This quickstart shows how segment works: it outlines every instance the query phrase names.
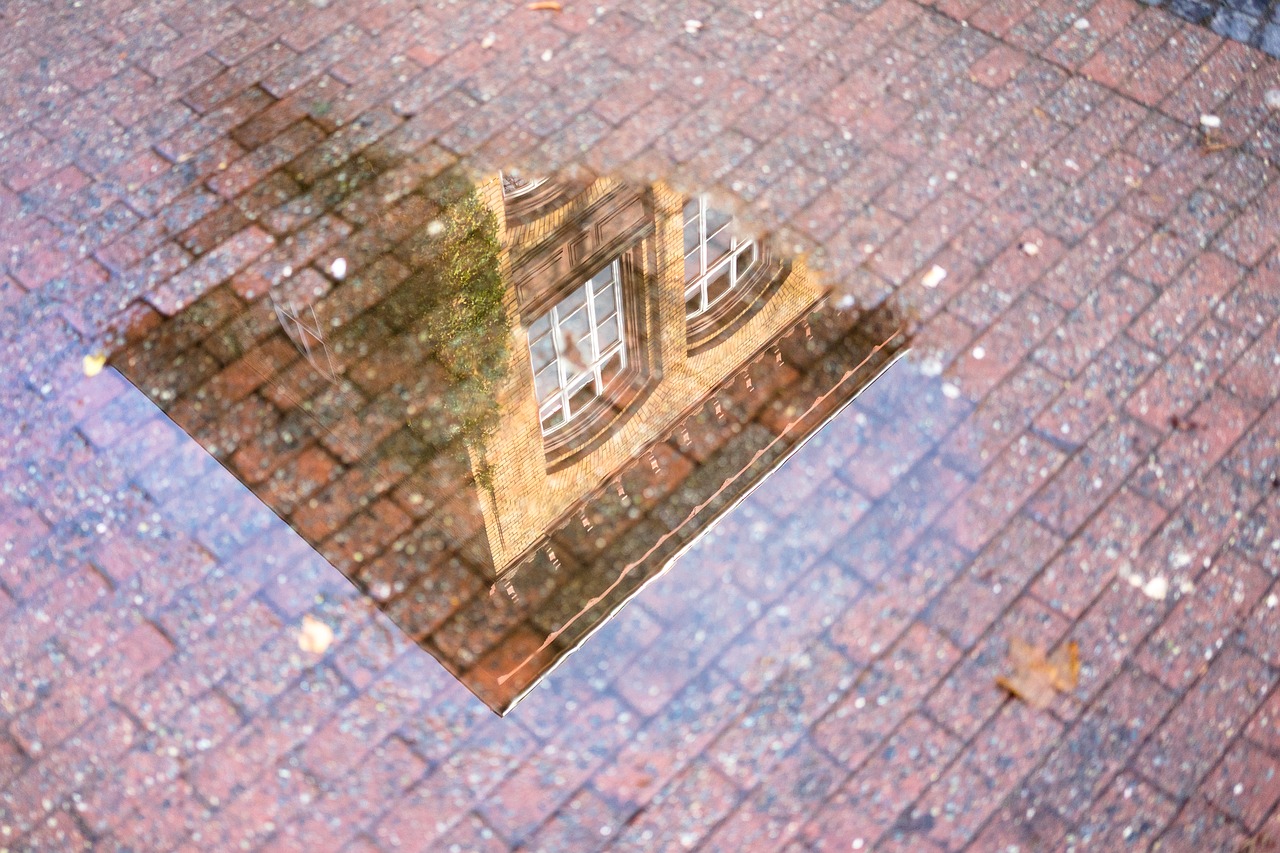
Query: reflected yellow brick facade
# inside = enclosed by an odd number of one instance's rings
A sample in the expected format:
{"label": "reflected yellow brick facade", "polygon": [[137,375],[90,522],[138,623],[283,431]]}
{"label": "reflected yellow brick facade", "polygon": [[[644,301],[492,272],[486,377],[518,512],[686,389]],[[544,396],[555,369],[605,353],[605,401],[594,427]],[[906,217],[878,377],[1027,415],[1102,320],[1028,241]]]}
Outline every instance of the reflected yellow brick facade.
{"label": "reflected yellow brick facade", "polygon": [[[510,259],[526,245],[551,236],[570,212],[568,204],[535,221],[500,229],[504,281],[509,282],[506,302],[512,334],[510,376],[499,396],[502,415],[499,426],[482,449],[471,447],[473,468],[488,467],[488,495],[480,500],[495,570],[500,575],[538,543],[576,503],[672,430],[677,421],[762,349],[800,321],[825,292],[801,260],[795,261],[779,287],[744,323],[714,345],[691,354],[686,336],[683,195],[663,183],[652,185],[652,252],[644,254],[644,281],[654,297],[643,303],[654,315],[646,319],[661,366],[659,378],[644,402],[588,453],[553,471],[547,460],[533,380],[528,341]],[[482,184],[481,193],[505,224],[501,179],[497,175]],[[600,195],[615,182],[602,178],[585,189],[584,196]]]}

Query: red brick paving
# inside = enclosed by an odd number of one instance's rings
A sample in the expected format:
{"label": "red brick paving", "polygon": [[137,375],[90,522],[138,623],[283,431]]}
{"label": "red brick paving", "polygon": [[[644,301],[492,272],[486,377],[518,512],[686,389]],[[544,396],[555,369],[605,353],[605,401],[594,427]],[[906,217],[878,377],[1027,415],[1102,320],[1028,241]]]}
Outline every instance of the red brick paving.
{"label": "red brick paving", "polygon": [[[559,16],[502,3],[165,3],[11,4],[0,10],[0,485],[0,847],[11,849],[594,849],[1060,849],[1263,850],[1280,840],[1280,676],[1277,383],[1280,115],[1265,110],[1262,93],[1280,85],[1277,62],[1128,0],[1052,4],[975,0],[760,4],[667,2],[601,12],[575,1]],[[285,264],[301,267],[378,213],[379,194],[458,159],[487,168],[515,160],[534,170],[574,163],[665,176],[753,201],[743,213],[820,253],[835,279],[869,303],[891,292],[919,318],[919,348],[527,699],[511,718],[499,721],[418,650],[111,372],[87,380],[79,362],[137,297],[170,311],[230,276],[240,292],[265,288]],[[1027,710],[994,688],[1009,636],[1079,642],[1084,663],[1080,688],[1044,713]],[[321,658],[299,650],[295,635],[304,612],[332,624],[338,638]],[[1221,114],[1225,150],[1200,150],[1199,114]],[[343,171],[357,150],[390,164],[383,177]],[[325,195],[353,183],[370,187],[364,199],[329,211]],[[777,532],[778,548],[741,549],[759,520]],[[1171,581],[1168,600],[1150,600],[1134,584],[1159,575]],[[917,284],[934,262],[950,272],[936,291]],[[324,459],[298,458],[298,470],[323,483]],[[823,537],[825,554],[794,551]],[[844,530],[816,536],[832,516]]]}

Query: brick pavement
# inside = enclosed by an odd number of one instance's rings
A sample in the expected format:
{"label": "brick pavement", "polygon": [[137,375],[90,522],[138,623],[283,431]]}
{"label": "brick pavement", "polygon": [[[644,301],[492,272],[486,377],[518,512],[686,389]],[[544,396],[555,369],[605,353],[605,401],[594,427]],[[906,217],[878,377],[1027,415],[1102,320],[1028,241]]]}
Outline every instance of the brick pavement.
{"label": "brick pavement", "polygon": [[1142,0],[1149,5],[1162,6],[1186,20],[1207,25],[1214,32],[1225,37],[1256,46],[1273,57],[1280,57],[1280,6],[1273,0],[1248,0],[1244,2],[1206,2],[1202,0]]}
{"label": "brick pavement", "polygon": [[[980,0],[751,3],[711,0],[617,9],[573,2],[559,15],[508,3],[118,2],[80,5],[12,3],[0,9],[0,277],[4,354],[0,367],[0,661],[0,844],[10,849],[564,849],[619,848],[1265,850],[1278,846],[1280,675],[1277,326],[1280,115],[1264,106],[1280,67],[1260,53],[1130,0],[1044,4]],[[360,210],[324,217],[325,199],[363,187],[393,197],[396,183],[461,160],[468,166],[587,167],[717,190],[749,219],[809,253],[865,305],[893,297],[917,316],[919,348],[528,698],[514,717],[499,721],[354,595],[338,575],[114,374],[84,377],[80,357],[135,321],[134,299],[170,306],[269,253],[280,266],[303,261]],[[993,687],[1010,637],[1081,645],[1080,687],[1043,713],[1010,701]],[[847,495],[866,509],[818,552],[796,560],[784,542],[814,538],[822,518],[795,494]],[[320,657],[297,647],[303,614],[333,625],[337,641]],[[763,526],[778,545],[744,566],[724,555]],[[349,157],[369,149],[383,156],[381,173],[350,170]],[[1163,601],[1138,588],[1155,576],[1171,582]],[[934,289],[919,283],[935,263],[949,273]],[[1204,138],[1202,113],[1220,115],[1223,127]]]}

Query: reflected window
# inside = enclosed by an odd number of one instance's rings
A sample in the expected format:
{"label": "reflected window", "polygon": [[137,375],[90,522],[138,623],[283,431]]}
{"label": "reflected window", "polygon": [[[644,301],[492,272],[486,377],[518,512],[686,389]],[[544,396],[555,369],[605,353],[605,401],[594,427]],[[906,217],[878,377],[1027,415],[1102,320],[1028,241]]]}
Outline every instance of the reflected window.
{"label": "reflected window", "polygon": [[549,434],[568,424],[588,409],[595,400],[601,397],[627,366],[626,331],[621,305],[619,260],[615,260],[529,325],[531,360],[543,434]]}
{"label": "reflected window", "polygon": [[547,178],[526,178],[514,173],[501,172],[502,191],[504,200],[512,200],[530,194],[547,183]]}
{"label": "reflected window", "polygon": [[732,217],[710,208],[705,197],[687,199],[684,208],[684,240],[686,317],[694,318],[704,314],[742,286],[759,261],[759,250],[755,241],[737,239],[731,230]]}

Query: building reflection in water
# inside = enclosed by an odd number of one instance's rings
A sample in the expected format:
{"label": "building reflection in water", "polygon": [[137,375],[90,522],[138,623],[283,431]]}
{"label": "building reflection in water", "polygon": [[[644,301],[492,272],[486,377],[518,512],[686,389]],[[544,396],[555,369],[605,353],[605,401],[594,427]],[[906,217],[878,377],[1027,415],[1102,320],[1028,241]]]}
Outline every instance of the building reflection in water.
{"label": "building reflection in water", "polygon": [[891,316],[841,312],[802,259],[784,259],[739,231],[706,197],[684,195],[663,183],[641,188],[610,178],[530,180],[506,172],[474,185],[455,176],[430,181],[375,215],[348,199],[338,211],[360,228],[300,269],[281,268],[265,288],[237,275],[172,316],[146,315],[112,363],[492,708],[502,713],[890,364],[907,346]]}

